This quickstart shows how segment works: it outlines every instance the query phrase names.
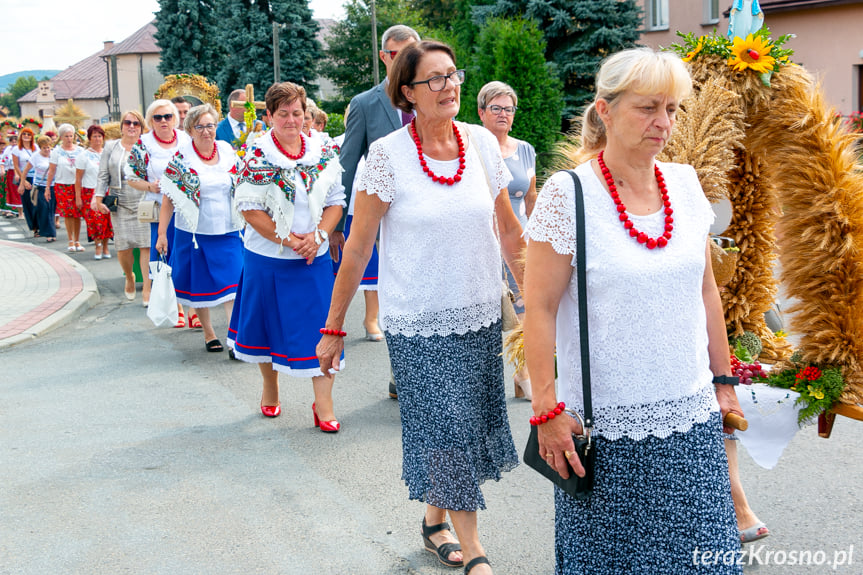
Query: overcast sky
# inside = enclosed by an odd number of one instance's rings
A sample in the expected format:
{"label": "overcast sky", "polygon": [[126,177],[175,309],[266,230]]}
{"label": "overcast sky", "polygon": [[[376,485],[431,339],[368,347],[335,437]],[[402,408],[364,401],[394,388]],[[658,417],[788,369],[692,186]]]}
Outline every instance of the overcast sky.
{"label": "overcast sky", "polygon": [[[1,14],[6,41],[0,52],[0,76],[19,71],[45,69],[62,70],[101,50],[105,40],[120,42],[152,20],[158,8],[158,0],[2,0]],[[344,16],[343,0],[310,0],[310,5],[316,18],[340,18]]]}

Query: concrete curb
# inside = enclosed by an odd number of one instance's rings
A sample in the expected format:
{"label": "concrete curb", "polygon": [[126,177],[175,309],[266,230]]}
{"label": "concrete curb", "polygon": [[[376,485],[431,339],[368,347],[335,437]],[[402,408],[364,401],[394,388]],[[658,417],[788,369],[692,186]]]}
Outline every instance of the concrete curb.
{"label": "concrete curb", "polygon": [[[81,291],[63,305],[63,307],[16,335],[0,340],[0,349],[13,346],[36,338],[68,323],[80,316],[88,310],[98,304],[101,298],[95,279],[85,267],[65,254],[51,251],[53,255],[62,259],[67,265],[75,270],[80,277],[82,284]],[[38,246],[27,246],[33,248]]]}

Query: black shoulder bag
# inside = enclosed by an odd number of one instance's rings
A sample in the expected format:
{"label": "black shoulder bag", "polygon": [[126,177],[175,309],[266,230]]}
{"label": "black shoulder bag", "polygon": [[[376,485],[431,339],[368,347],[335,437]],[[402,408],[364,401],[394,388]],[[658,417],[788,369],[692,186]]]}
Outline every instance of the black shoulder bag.
{"label": "black shoulder bag", "polygon": [[572,409],[565,410],[582,423],[582,435],[572,434],[574,446],[580,461],[586,472],[585,477],[578,477],[568,463],[570,477],[564,480],[557,471],[548,465],[539,452],[538,433],[538,426],[531,426],[530,434],[523,458],[524,462],[547,478],[575,499],[587,499],[593,491],[596,439],[591,437],[593,426],[589,356],[587,296],[585,260],[585,248],[586,240],[583,196],[579,177],[572,171],[567,171],[573,180],[575,190],[576,244],[576,268],[578,289],[579,329],[584,408],[584,419]]}

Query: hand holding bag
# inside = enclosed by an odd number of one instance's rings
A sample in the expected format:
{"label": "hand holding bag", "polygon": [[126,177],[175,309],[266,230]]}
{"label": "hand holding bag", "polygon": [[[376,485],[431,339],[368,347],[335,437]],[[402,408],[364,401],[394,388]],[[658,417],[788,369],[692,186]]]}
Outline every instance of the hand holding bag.
{"label": "hand holding bag", "polygon": [[103,197],[103,204],[112,212],[116,212],[118,205],[118,196],[107,195]]}
{"label": "hand holding bag", "polygon": [[153,277],[149,303],[147,311],[147,315],[157,327],[165,323],[172,325],[176,324],[179,318],[176,295],[171,275],[172,268],[167,265],[164,256],[160,256],[160,261],[149,262],[150,271]]}
{"label": "hand holding bag", "polygon": [[585,247],[586,240],[583,199],[581,184],[577,175],[572,171],[567,171],[573,179],[575,189],[576,247],[576,267],[578,290],[579,335],[581,351],[581,364],[584,410],[584,418],[571,409],[565,410],[579,420],[582,426],[582,435],[572,435],[576,453],[586,473],[583,478],[576,475],[568,464],[570,476],[565,481],[557,471],[549,466],[539,453],[538,426],[531,426],[530,434],[523,458],[524,462],[550,480],[575,499],[587,499],[593,492],[596,440],[591,435],[593,424],[589,354],[587,297],[586,278]]}

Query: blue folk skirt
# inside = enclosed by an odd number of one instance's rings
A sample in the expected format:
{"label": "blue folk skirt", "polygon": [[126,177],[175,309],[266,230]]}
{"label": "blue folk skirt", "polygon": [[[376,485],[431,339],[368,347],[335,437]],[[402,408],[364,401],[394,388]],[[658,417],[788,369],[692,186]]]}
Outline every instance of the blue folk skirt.
{"label": "blue folk skirt", "polygon": [[499,321],[476,332],[431,337],[398,335],[385,332],[393,374],[397,386],[402,427],[403,461],[402,477],[409,489],[409,497],[443,509],[473,511],[486,508],[480,485],[487,479],[499,480],[502,473],[518,466],[518,457],[512,438],[507,414],[503,375],[501,325]]}
{"label": "blue folk skirt", "polygon": [[[174,248],[175,224],[175,213],[171,218],[166,233],[168,244],[168,250],[166,256],[166,261],[172,269],[172,277],[174,272],[173,254]],[[150,256],[149,261],[160,261],[160,255],[155,246],[158,240],[158,222],[150,222]],[[152,274],[149,274],[150,279],[153,279]]]}
{"label": "blue folk skirt", "polygon": [[[298,377],[323,376],[316,355],[316,347],[321,337],[320,330],[325,324],[329,310],[334,282],[329,254],[318,256],[310,266],[302,259],[282,259],[266,257],[244,249],[243,268],[230,321],[227,345],[233,349],[237,358],[252,363],[271,363],[274,370]],[[344,366],[344,354],[340,363]]]}
{"label": "blue folk skirt", "polygon": [[[370,259],[365,269],[358,290],[369,290],[376,291],[378,284],[378,254],[377,247],[375,244]],[[345,241],[349,236],[350,230],[353,218],[353,215],[348,215],[344,227],[344,232]],[[339,262],[333,262],[333,275],[336,276],[340,268],[342,250],[340,248],[340,257]]]}
{"label": "blue folk skirt", "polygon": [[238,231],[220,235],[194,234],[175,228],[173,245],[171,249],[173,256],[172,278],[179,303],[195,308],[215,306],[235,298],[243,263],[243,245]]}
{"label": "blue folk skirt", "polygon": [[594,493],[587,500],[575,500],[555,486],[556,573],[560,575],[617,575],[621,574],[670,575],[697,573],[722,574],[741,574],[743,569],[737,565],[740,547],[719,413],[713,413],[708,421],[695,425],[686,433],[674,433],[665,439],[652,436],[638,441],[627,438],[600,442],[596,453]]}

